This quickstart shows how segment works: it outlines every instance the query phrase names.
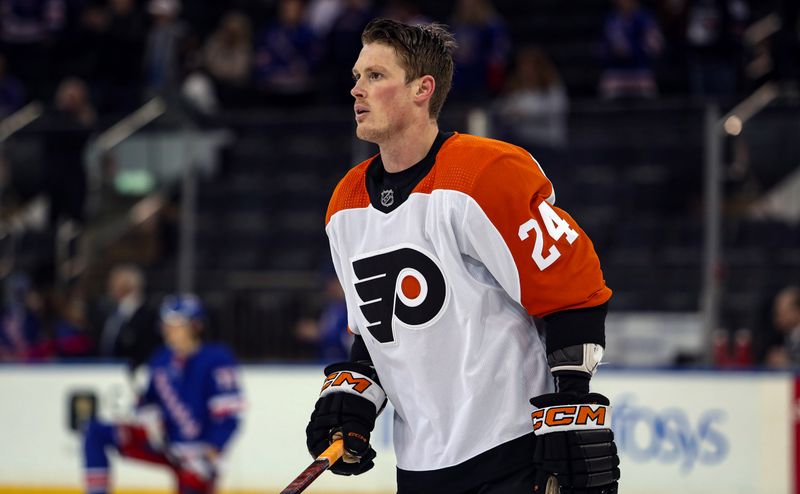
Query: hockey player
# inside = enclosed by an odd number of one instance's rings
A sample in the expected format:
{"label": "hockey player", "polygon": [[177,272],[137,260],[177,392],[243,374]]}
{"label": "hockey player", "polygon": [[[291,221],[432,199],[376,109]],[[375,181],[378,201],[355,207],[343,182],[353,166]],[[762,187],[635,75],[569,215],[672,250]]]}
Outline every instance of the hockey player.
{"label": "hockey player", "polygon": [[[380,153],[351,169],[334,191],[325,222],[333,260],[346,295],[349,328],[356,335],[349,360],[326,367],[323,388],[306,429],[308,450],[315,457],[337,436],[343,436],[346,455],[331,467],[334,474],[360,474],[372,468],[375,451],[369,446],[370,434],[387,398],[395,407],[394,424],[398,493],[543,493],[556,480],[563,493],[616,494],[620,464],[611,432],[608,398],[588,391],[590,380],[603,355],[605,318],[611,291],[607,288],[591,241],[568,214],[555,206],[555,190],[537,162],[526,150],[500,141],[438,130],[437,118],[452,82],[454,39],[441,25],[410,26],[382,19],[371,21],[362,34],[363,47],[352,70],[355,82],[352,91],[358,138],[378,144]],[[531,316],[543,318],[546,323],[546,344],[537,335]]]}
{"label": "hockey player", "polygon": [[163,465],[173,470],[177,479],[177,491],[181,494],[205,494],[213,492],[219,458],[229,440],[237,428],[242,407],[242,396],[237,380],[237,365],[228,349],[220,345],[203,343],[201,338],[205,317],[201,302],[193,295],[166,296],[160,310],[161,325],[166,347],[156,351],[149,363],[150,379],[146,392],[140,397],[138,409],[141,413],[148,409],[158,411],[163,425],[160,434],[157,427],[147,427],[140,422],[114,423],[90,422],[85,430],[84,445],[87,492],[91,494],[106,494],[109,484],[109,464],[106,449],[113,446],[121,456]]}

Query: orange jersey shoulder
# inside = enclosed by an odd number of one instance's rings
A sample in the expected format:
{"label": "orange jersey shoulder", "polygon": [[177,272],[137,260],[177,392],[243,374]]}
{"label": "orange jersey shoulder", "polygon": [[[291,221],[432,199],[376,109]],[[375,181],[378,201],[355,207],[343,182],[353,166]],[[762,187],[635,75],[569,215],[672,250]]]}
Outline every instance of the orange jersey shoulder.
{"label": "orange jersey shoulder", "polygon": [[375,157],[375,155],[357,165],[350,170],[348,172],[337,185],[330,200],[326,216],[325,224],[327,225],[334,214],[340,211],[348,209],[366,208],[370,205],[370,200],[366,186],[366,172],[369,165]]}
{"label": "orange jersey shoulder", "polygon": [[470,195],[480,203],[490,198],[484,192],[491,192],[499,199],[499,192],[506,193],[509,187],[527,190],[540,190],[547,198],[552,194],[553,188],[537,163],[530,154],[522,148],[502,141],[465,134],[457,133],[443,144],[437,156],[434,168],[417,186],[413,192],[429,193],[437,189],[456,190]]}

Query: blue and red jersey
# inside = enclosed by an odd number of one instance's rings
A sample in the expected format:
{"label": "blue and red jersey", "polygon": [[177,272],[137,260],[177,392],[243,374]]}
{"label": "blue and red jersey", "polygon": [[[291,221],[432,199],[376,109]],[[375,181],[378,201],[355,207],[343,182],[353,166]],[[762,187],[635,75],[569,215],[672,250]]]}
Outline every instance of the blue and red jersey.
{"label": "blue and red jersey", "polygon": [[157,405],[162,411],[166,437],[170,443],[203,442],[212,445],[220,452],[236,430],[244,403],[239,381],[237,364],[231,352],[224,345],[206,344],[188,358],[180,358],[167,348],[157,350],[150,362],[151,377],[147,390],[140,400],[139,406]]}

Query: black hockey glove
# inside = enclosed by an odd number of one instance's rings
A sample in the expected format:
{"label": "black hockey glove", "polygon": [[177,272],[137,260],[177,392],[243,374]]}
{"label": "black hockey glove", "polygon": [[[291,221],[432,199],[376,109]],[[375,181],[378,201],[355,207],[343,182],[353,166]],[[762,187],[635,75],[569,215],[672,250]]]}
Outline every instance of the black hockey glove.
{"label": "black hockey glove", "polygon": [[538,470],[535,491],[545,494],[548,480],[552,475],[559,482],[561,494],[616,494],[620,477],[619,460],[613,434],[610,428],[611,419],[609,401],[605,396],[595,393],[582,394],[566,392],[541,395],[530,400],[531,404],[539,408],[532,413],[534,432],[537,438],[534,460]]}
{"label": "black hockey glove", "polygon": [[326,378],[319,398],[312,413],[306,430],[308,451],[315,458],[327,448],[335,437],[341,436],[344,442],[345,456],[329,468],[333,473],[344,475],[358,475],[371,469],[374,465],[375,451],[369,445],[370,434],[374,427],[375,420],[386,404],[386,396],[378,381],[377,376],[373,368],[367,365],[351,362],[343,362],[328,366],[325,370]]}

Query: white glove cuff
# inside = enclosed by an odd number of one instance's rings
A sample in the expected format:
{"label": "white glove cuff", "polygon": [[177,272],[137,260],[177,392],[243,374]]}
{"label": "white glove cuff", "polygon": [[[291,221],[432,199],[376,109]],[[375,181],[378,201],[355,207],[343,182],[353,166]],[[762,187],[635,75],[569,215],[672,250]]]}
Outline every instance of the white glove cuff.
{"label": "white glove cuff", "polygon": [[375,406],[377,415],[381,412],[386,402],[386,395],[384,391],[378,383],[370,378],[360,373],[350,370],[343,370],[330,373],[325,380],[320,394],[320,398],[324,397],[332,393],[341,392],[349,393],[371,401]]}

